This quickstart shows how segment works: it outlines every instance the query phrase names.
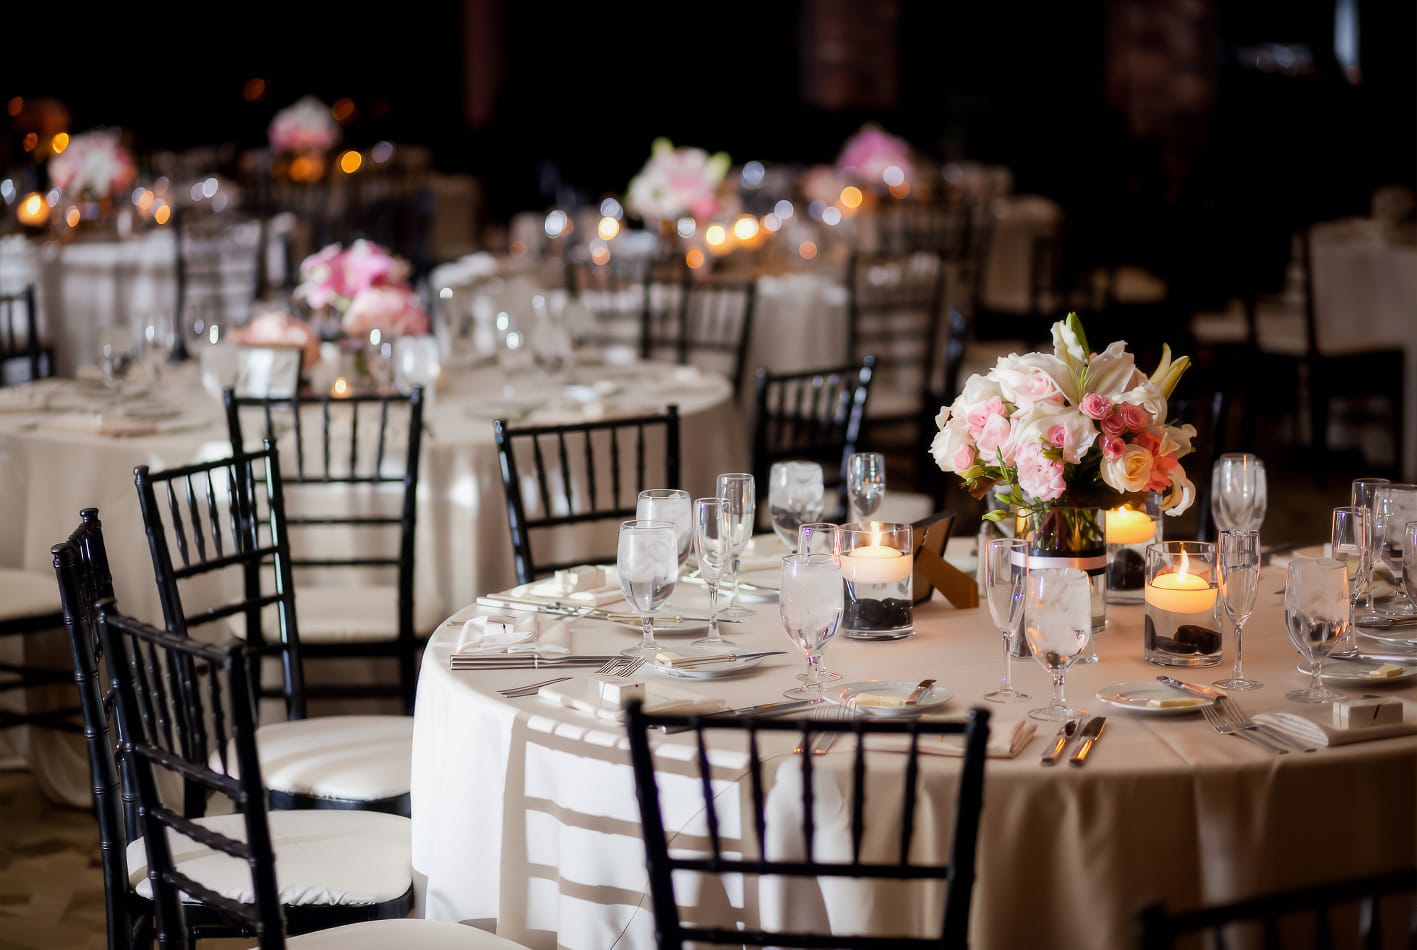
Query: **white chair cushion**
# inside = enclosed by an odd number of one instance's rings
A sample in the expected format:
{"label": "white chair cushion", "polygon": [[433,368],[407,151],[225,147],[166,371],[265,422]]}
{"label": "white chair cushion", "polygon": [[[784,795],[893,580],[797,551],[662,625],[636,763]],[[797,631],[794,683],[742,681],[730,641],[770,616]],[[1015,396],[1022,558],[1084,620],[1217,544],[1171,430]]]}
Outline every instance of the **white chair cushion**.
{"label": "white chair cushion", "polygon": [[[361,642],[394,639],[397,635],[397,587],[390,586],[339,587],[308,585],[297,589],[296,599],[299,630],[302,642],[315,643]],[[415,599],[415,633],[428,634],[444,617],[420,610]]]}
{"label": "white chair cushion", "polygon": [[9,620],[59,612],[61,608],[56,578],[52,573],[46,574],[42,572],[0,568],[0,620]]}
{"label": "white chair cushion", "polygon": [[[334,715],[265,724],[256,733],[263,781],[268,789],[296,794],[357,801],[367,801],[403,795],[410,791],[413,717],[399,715]],[[228,772],[238,773],[234,758],[228,758]]]}
{"label": "white chair cushion", "polygon": [[286,947],[301,950],[385,950],[392,947],[415,948],[419,950],[527,950],[524,945],[471,926],[444,921],[413,918],[400,918],[351,924],[286,939]]}
{"label": "white chair cushion", "polygon": [[[377,903],[400,898],[412,885],[410,820],[403,816],[355,810],[294,810],[269,812],[280,899],[284,905],[331,904],[356,905]],[[167,832],[174,858],[183,873],[229,899],[254,902],[249,866],[244,861],[215,851],[171,831]],[[147,877],[147,858],[141,837],[127,845],[127,859],[133,888],[142,897],[151,899],[152,889]],[[231,814],[199,818],[198,823],[234,838],[244,840],[243,816]]]}

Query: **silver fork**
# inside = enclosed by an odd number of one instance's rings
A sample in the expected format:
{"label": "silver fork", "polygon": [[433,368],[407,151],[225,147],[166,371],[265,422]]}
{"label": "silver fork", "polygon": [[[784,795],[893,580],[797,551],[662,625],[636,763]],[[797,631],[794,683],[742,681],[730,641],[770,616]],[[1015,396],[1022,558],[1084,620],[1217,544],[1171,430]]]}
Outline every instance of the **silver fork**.
{"label": "silver fork", "polygon": [[[854,718],[853,708],[841,704],[825,702],[811,709],[807,718],[818,721],[840,721]],[[815,732],[809,734],[805,748],[810,749],[813,755],[822,755],[827,753],[841,733],[837,731]],[[799,754],[804,751],[804,747],[800,746],[793,751]]]}
{"label": "silver fork", "polygon": [[1218,698],[1216,704],[1226,721],[1242,729],[1256,729],[1257,733],[1291,749],[1304,752],[1315,752],[1318,748],[1307,745],[1283,732],[1251,720],[1236,700],[1228,696]]}
{"label": "silver fork", "polygon": [[513,698],[534,695],[543,687],[566,681],[572,678],[568,676],[563,676],[544,681],[528,684],[518,687],[513,687],[496,690],[501,696],[508,698]]}
{"label": "silver fork", "polygon": [[628,656],[621,656],[612,658],[594,671],[599,674],[625,677],[631,675],[641,667],[645,661],[644,657]]}
{"label": "silver fork", "polygon": [[1206,720],[1216,732],[1225,735],[1233,735],[1246,739],[1268,751],[1280,754],[1287,754],[1288,749],[1273,743],[1258,734],[1256,724],[1240,725],[1229,720],[1219,707],[1225,702],[1224,697],[1220,697],[1212,704],[1202,706],[1201,711]]}

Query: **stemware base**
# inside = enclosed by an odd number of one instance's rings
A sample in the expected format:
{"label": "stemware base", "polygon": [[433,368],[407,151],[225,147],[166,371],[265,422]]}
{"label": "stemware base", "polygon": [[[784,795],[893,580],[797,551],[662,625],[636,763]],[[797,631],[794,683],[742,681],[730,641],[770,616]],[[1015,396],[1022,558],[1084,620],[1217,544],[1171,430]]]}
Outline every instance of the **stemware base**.
{"label": "stemware base", "polygon": [[1233,677],[1213,682],[1212,685],[1222,689],[1240,691],[1261,688],[1264,684],[1261,682],[1242,677]]}
{"label": "stemware base", "polygon": [[1340,695],[1323,687],[1308,687],[1310,688],[1297,689],[1286,692],[1285,698],[1294,702],[1316,704],[1332,703],[1336,699],[1341,698]]}
{"label": "stemware base", "polygon": [[[843,678],[843,674],[831,670],[820,669],[818,673],[819,678],[822,682],[837,681]],[[808,676],[805,672],[796,676],[800,681],[807,682]]]}
{"label": "stemware base", "polygon": [[757,612],[739,605],[730,605],[720,609],[719,614],[720,618],[731,620],[739,620],[753,615]]}
{"label": "stemware base", "polygon": [[828,696],[826,691],[819,682],[814,686],[806,685],[785,690],[782,695],[788,699],[811,700],[824,699]]}
{"label": "stemware base", "polygon": [[1030,698],[1029,694],[1020,691],[1011,687],[1001,688],[985,694],[983,698],[989,701],[999,703],[1013,703],[1027,700]]}
{"label": "stemware base", "polygon": [[711,649],[720,647],[729,648],[737,646],[735,641],[720,637],[717,638],[709,637],[700,638],[690,642],[689,646],[700,649],[706,648]]}
{"label": "stemware base", "polygon": [[660,644],[656,643],[648,644],[639,643],[633,646],[625,648],[620,651],[620,655],[644,658],[648,662],[653,662],[662,648]]}
{"label": "stemware base", "polygon": [[1046,721],[1055,721],[1080,720],[1087,715],[1087,711],[1081,708],[1066,706],[1050,705],[1029,710],[1027,714],[1029,718]]}

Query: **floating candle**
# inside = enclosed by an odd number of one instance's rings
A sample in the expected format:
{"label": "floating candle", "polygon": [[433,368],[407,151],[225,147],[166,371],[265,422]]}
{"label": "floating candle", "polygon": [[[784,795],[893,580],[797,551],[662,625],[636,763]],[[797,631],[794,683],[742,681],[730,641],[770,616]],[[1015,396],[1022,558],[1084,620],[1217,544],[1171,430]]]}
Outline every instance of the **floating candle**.
{"label": "floating candle", "polygon": [[1174,613],[1191,614],[1212,612],[1217,596],[1217,591],[1206,579],[1183,571],[1158,575],[1148,584],[1145,595],[1147,605]]}
{"label": "floating candle", "polygon": [[902,550],[878,544],[858,548],[845,553],[841,560],[843,579],[853,583],[880,584],[898,583],[911,577],[912,563]]}
{"label": "floating candle", "polygon": [[1110,544],[1145,544],[1156,540],[1156,521],[1145,512],[1127,507],[1108,510],[1106,517],[1106,542]]}

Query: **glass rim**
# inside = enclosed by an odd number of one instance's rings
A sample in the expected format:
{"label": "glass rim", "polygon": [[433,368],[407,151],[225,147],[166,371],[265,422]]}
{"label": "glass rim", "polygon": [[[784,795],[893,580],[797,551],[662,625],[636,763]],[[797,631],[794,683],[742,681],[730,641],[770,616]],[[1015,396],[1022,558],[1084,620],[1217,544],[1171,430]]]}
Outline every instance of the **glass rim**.
{"label": "glass rim", "polygon": [[687,498],[691,497],[689,492],[684,489],[658,488],[642,489],[638,494],[637,498],[660,498],[683,497]]}
{"label": "glass rim", "polygon": [[839,563],[840,555],[822,552],[812,552],[808,553],[798,552],[792,552],[782,556],[784,562],[790,561],[795,564],[800,563],[811,565],[825,563]]}
{"label": "glass rim", "polygon": [[636,518],[620,521],[621,530],[652,530],[660,528],[666,528],[672,531],[677,531],[676,525],[672,522],[659,519],[643,519]]}

